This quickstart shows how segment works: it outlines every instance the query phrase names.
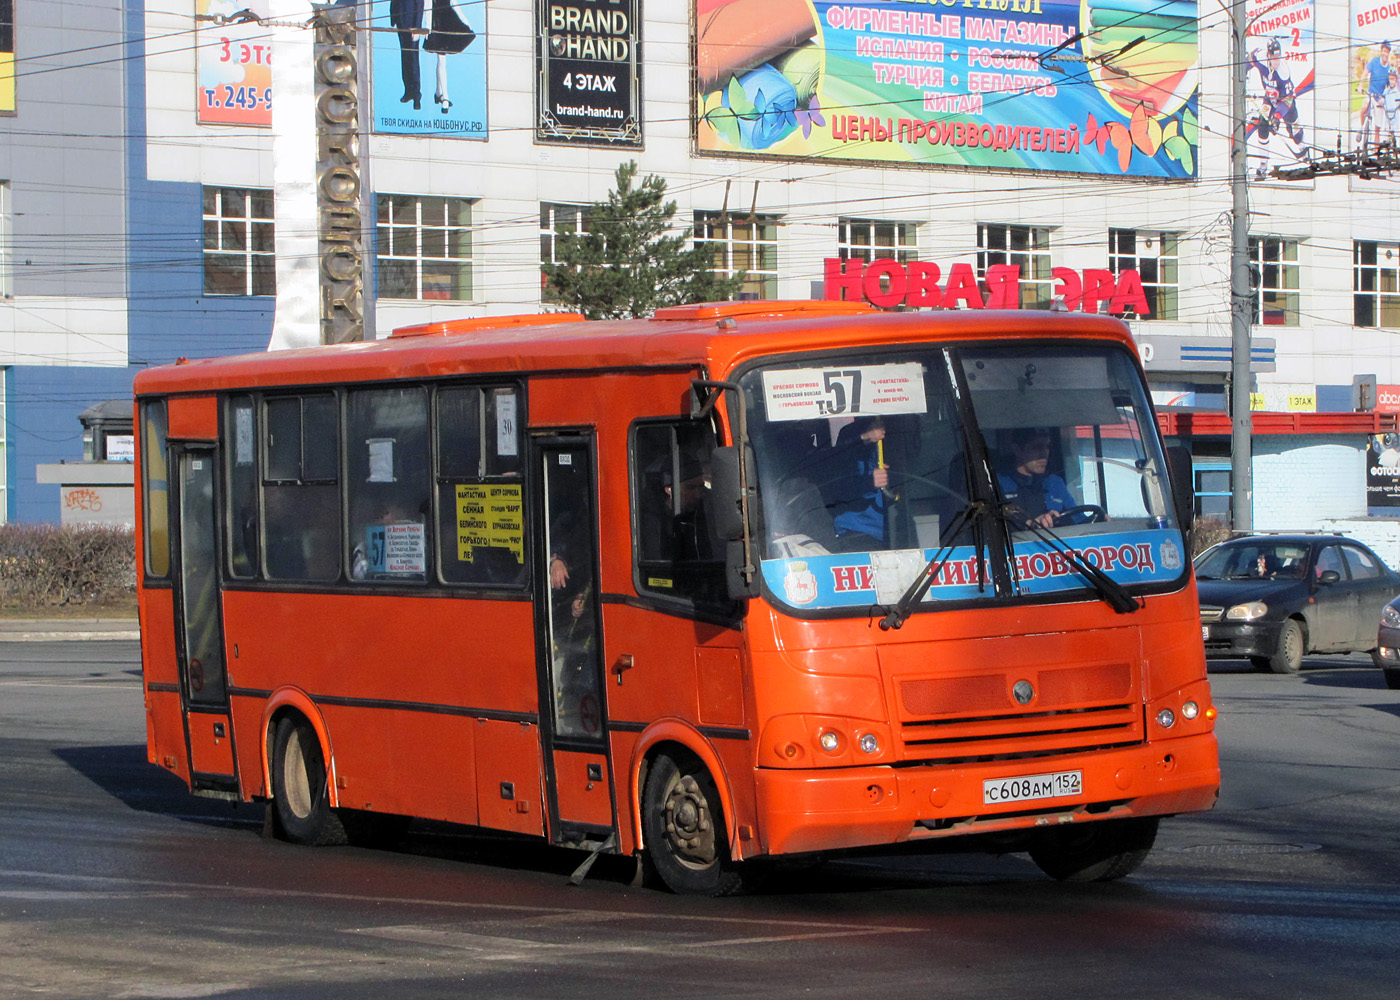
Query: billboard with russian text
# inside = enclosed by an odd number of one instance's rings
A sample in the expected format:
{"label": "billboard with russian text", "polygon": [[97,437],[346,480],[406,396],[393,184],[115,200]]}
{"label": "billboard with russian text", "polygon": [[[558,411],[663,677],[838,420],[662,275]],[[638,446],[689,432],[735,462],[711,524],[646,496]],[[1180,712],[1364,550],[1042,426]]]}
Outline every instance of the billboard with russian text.
{"label": "billboard with russian text", "polygon": [[1393,48],[1400,39],[1400,8],[1394,0],[1352,0],[1350,7],[1351,76],[1350,101],[1350,135],[1353,146],[1370,145],[1395,140],[1400,129],[1400,87],[1397,83],[1396,69],[1400,67],[1400,58],[1394,57]]}
{"label": "billboard with russian text", "polygon": [[258,19],[270,16],[269,0],[196,0],[196,115],[198,123],[270,127],[273,100],[272,61],[272,29],[263,26]]}
{"label": "billboard with russian text", "polygon": [[1246,43],[1247,155],[1250,180],[1265,181],[1273,169],[1307,164],[1315,127],[1315,87],[1314,0],[1248,0],[1246,8]]}
{"label": "billboard with russian text", "polygon": [[829,159],[1162,178],[1196,177],[1198,84],[1197,3],[1192,0],[945,0],[937,4],[907,0],[695,0],[697,147],[705,153]]}
{"label": "billboard with russian text", "polygon": [[486,90],[487,6],[484,0],[372,0],[369,6],[372,27],[372,131],[379,133],[483,139],[488,139]]}

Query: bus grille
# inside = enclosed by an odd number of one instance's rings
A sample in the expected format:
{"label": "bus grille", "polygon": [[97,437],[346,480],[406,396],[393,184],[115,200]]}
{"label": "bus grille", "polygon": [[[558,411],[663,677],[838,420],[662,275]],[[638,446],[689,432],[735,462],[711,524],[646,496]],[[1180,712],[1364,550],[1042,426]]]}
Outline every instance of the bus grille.
{"label": "bus grille", "polygon": [[[1132,668],[1127,664],[1098,664],[1061,668],[980,674],[960,677],[908,679],[900,683],[901,731],[905,761],[944,763],[1005,758],[1049,756],[1139,743],[1146,737],[1143,709],[1136,695]],[[1036,695],[1023,709],[1011,695],[1013,685],[1023,678],[1035,687]]]}

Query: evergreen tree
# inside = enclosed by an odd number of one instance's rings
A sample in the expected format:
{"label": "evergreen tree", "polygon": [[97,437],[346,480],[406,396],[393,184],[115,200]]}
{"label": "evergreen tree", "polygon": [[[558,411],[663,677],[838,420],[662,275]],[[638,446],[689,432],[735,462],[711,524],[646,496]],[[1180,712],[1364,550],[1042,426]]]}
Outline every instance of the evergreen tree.
{"label": "evergreen tree", "polygon": [[713,251],[702,243],[691,247],[689,234],[668,235],[677,207],[675,201],[664,201],[667,182],[653,173],[636,182],[638,163],[632,160],[616,168],[616,186],[606,201],[593,204],[585,212],[585,233],[556,233],[555,264],[545,264],[542,269],[560,304],[583,313],[588,319],[616,319],[649,315],[662,306],[731,299],[742,284],[742,277],[728,278],[710,271],[714,263]]}

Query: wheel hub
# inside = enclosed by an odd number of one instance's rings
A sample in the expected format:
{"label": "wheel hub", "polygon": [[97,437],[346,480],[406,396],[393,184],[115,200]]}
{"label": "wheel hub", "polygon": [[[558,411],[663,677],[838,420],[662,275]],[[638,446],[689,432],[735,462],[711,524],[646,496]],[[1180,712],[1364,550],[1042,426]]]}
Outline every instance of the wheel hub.
{"label": "wheel hub", "polygon": [[713,819],[704,791],[691,775],[678,776],[668,789],[665,804],[665,828],[675,855],[682,862],[701,867],[715,863],[717,857]]}

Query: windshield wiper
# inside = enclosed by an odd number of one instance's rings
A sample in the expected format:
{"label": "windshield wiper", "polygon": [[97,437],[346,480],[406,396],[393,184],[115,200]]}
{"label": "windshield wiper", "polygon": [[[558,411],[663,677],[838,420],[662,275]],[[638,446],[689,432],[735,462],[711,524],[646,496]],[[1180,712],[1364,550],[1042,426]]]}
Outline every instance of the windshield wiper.
{"label": "windshield wiper", "polygon": [[[1051,530],[1037,524],[1032,520],[1025,520],[1023,530],[1028,530],[1054,551],[1058,552],[1077,572],[1087,580],[1100,597],[1111,609],[1120,614],[1131,614],[1141,609],[1145,605],[1130,594],[1125,587],[1106,573],[1091,563],[1076,549]],[[1012,511],[1025,515],[1018,507],[1009,505],[996,511],[1008,524],[1014,524]]]}
{"label": "windshield wiper", "polygon": [[[881,630],[898,630],[908,618],[914,606],[921,602],[955,548],[955,541],[950,541],[939,548],[895,604],[888,607],[884,616],[878,623]],[[988,501],[972,501],[954,515],[944,536],[955,540],[961,532],[991,511],[993,507]],[[979,567],[983,564],[981,559],[982,547],[979,543],[977,549]]]}

